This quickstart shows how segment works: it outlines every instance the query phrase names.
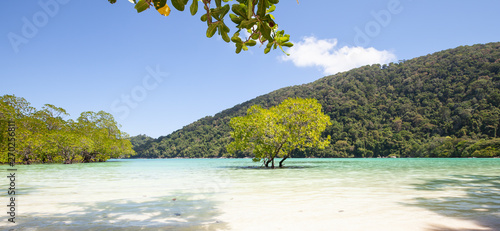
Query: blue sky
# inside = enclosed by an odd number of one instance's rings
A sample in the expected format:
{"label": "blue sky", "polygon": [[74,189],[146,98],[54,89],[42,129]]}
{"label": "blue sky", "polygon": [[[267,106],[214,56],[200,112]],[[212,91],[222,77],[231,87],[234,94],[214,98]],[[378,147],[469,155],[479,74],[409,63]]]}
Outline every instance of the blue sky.
{"label": "blue sky", "polygon": [[47,103],[66,109],[74,120],[81,112],[102,110],[112,113],[122,126],[122,130],[132,135],[145,134],[155,137],[168,134],[200,118],[212,115],[235,105],[283,87],[308,83],[327,75],[364,65],[408,59],[459,46],[499,41],[500,1],[417,1],[405,0],[327,1],[281,0],[275,13],[279,27],[291,35],[291,39],[296,45],[289,52],[293,55],[286,57],[278,49],[264,56],[263,48],[255,47],[249,51],[235,54],[233,44],[224,43],[221,38],[205,38],[206,25],[199,20],[201,12],[195,16],[173,9],[169,17],[164,17],[152,10],[138,14],[127,0],[119,0],[113,6],[106,1],[42,0],[38,1],[1,1],[0,6],[0,95],[13,94],[26,99],[39,109]]}

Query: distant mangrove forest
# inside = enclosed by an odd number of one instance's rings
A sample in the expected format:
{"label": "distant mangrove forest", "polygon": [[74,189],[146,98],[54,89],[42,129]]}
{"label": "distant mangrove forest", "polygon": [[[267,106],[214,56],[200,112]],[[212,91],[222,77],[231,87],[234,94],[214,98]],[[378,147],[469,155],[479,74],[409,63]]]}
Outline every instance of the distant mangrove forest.
{"label": "distant mangrove forest", "polygon": [[121,158],[135,154],[131,142],[127,139],[128,135],[119,130],[119,126],[112,115],[103,111],[95,112],[83,112],[75,121],[71,119],[64,120],[70,115],[63,109],[47,103],[41,110],[31,107],[29,102],[23,98],[12,95],[2,95],[0,99],[0,129],[0,162],[14,164],[19,163],[23,164],[40,163],[63,163],[67,164],[76,163],[102,162],[112,158]]}

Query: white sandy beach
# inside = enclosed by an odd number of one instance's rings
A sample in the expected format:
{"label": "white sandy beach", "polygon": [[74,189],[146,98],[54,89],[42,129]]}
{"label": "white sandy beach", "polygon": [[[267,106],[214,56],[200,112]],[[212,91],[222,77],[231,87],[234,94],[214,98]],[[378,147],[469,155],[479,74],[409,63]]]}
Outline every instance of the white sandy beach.
{"label": "white sandy beach", "polygon": [[[403,162],[346,161],[332,160],[321,163],[317,160],[308,160],[313,167],[269,170],[263,169],[227,168],[228,165],[245,166],[248,160],[164,160],[146,161],[138,160],[129,162],[79,166],[27,166],[20,170],[16,225],[1,221],[0,228],[20,230],[163,230],[328,230],[351,231],[378,230],[407,230],[422,231],[445,230],[459,231],[472,230],[500,231],[500,178],[490,174],[498,170],[496,165],[479,169],[475,166],[475,175],[465,175],[471,171],[463,167],[447,167],[445,161],[431,171],[426,167],[406,168],[407,164],[429,165],[429,163]],[[377,167],[380,163],[392,168]],[[190,167],[185,167],[184,163],[190,163]],[[458,166],[469,164],[460,162]]]}
{"label": "white sandy beach", "polygon": [[320,194],[315,196],[307,195],[290,197],[290,193],[285,193],[278,197],[268,194],[266,198],[262,193],[260,198],[254,195],[233,194],[229,200],[224,203],[221,209],[225,212],[219,219],[226,222],[231,230],[337,230],[343,231],[390,230],[398,231],[405,230],[412,231],[435,230],[500,230],[500,221],[496,221],[496,227],[485,227],[471,220],[443,216],[422,208],[402,205],[396,201],[408,201],[412,196],[396,198],[392,194],[387,197],[375,197],[362,193],[332,197],[327,194]]}

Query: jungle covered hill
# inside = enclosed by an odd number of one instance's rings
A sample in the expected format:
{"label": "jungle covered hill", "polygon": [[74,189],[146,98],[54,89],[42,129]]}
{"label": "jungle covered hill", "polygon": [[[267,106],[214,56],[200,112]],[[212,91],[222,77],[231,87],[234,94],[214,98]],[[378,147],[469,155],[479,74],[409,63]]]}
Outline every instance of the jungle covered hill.
{"label": "jungle covered hill", "polygon": [[498,138],[500,119],[500,42],[468,46],[463,46],[412,59],[386,65],[376,65],[366,66],[322,78],[312,83],[283,88],[240,104],[214,115],[203,118],[176,131],[169,135],[154,139],[145,135],[141,135],[130,138],[136,153],[135,158],[177,158],[251,157],[251,153],[241,152],[231,156],[225,148],[231,142],[229,122],[232,117],[245,115],[248,108],[256,104],[266,108],[273,107],[289,97],[316,98],[322,106],[324,113],[330,117],[332,123],[322,135],[331,135],[331,144],[324,150],[310,149],[294,152],[291,157],[500,157],[500,138]]}

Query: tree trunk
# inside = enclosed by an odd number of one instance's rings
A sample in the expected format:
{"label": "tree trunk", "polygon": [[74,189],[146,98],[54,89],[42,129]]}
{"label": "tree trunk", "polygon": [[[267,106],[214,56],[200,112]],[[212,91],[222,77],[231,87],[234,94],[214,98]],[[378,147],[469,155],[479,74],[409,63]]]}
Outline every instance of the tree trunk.
{"label": "tree trunk", "polygon": [[64,156],[64,162],[62,163],[67,164],[71,164],[71,159],[70,154],[66,151],[62,151],[62,156]]}
{"label": "tree trunk", "polygon": [[265,160],[265,167],[268,168],[269,167],[269,163],[272,161],[269,159],[267,160]]}
{"label": "tree trunk", "polygon": [[283,166],[283,164],[282,163],[290,156],[288,155],[284,156],[283,158],[279,163],[279,167],[282,168]]}
{"label": "tree trunk", "polygon": [[272,158],[272,164],[271,168],[274,169],[275,167],[274,162],[274,158]]}
{"label": "tree trunk", "polygon": [[24,157],[23,158],[23,162],[25,165],[29,165],[31,164],[29,151],[25,151]]}
{"label": "tree trunk", "polygon": [[30,148],[26,148],[22,150],[22,163],[26,165],[32,164],[30,162]]}
{"label": "tree trunk", "polygon": [[83,163],[90,163],[95,161],[94,158],[95,155],[94,154],[87,151],[82,151],[81,154],[83,158]]}
{"label": "tree trunk", "polygon": [[24,157],[23,161],[25,165],[30,165],[31,163],[29,159],[29,157],[25,156],[27,157]]}
{"label": "tree trunk", "polygon": [[64,164],[71,164],[71,160],[68,155],[67,157],[66,155],[65,159]]}

